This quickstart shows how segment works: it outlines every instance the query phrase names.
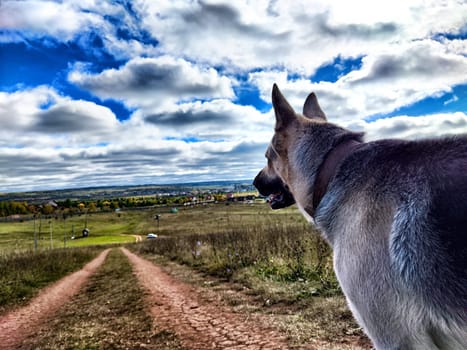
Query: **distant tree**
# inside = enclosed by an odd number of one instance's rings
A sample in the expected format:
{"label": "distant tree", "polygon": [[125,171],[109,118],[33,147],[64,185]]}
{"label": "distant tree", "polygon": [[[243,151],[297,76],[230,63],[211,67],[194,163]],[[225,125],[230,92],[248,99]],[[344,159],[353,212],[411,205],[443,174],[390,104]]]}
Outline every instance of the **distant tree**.
{"label": "distant tree", "polygon": [[0,203],[0,216],[6,216],[19,214],[22,215],[30,213],[29,207],[27,203],[25,202],[7,201],[3,201],[1,202]]}
{"label": "distant tree", "polygon": [[88,210],[92,212],[96,211],[97,209],[97,207],[95,203],[94,202],[90,202],[88,205]]}
{"label": "distant tree", "polygon": [[190,199],[189,198],[185,196],[180,196],[182,197],[176,197],[173,202],[173,203],[178,204],[183,204],[190,201]]}
{"label": "distant tree", "polygon": [[162,204],[160,205],[168,204],[168,200],[167,197],[159,197],[157,200],[157,204]]}
{"label": "distant tree", "polygon": [[54,207],[52,205],[48,204],[47,204],[43,206],[41,212],[45,215],[49,215],[53,213],[54,211]]}
{"label": "distant tree", "polygon": [[5,217],[3,216],[8,216],[8,213],[7,202],[3,201],[0,201],[0,216]]}
{"label": "distant tree", "polygon": [[214,194],[214,196],[215,200],[221,202],[226,200],[226,195],[224,194]]}
{"label": "distant tree", "polygon": [[36,214],[38,210],[34,204],[29,204],[28,207],[28,212],[32,214]]}
{"label": "distant tree", "polygon": [[67,208],[63,210],[62,215],[64,220],[69,217],[72,217],[73,215],[73,210],[68,208]]}
{"label": "distant tree", "polygon": [[23,203],[19,203],[19,214],[28,214],[29,212],[28,203],[26,202],[21,202]]}

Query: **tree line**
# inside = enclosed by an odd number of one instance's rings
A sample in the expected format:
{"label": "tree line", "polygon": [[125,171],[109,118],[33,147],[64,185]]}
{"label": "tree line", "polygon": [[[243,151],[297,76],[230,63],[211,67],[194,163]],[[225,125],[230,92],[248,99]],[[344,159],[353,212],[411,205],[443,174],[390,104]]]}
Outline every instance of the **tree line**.
{"label": "tree line", "polygon": [[196,197],[192,196],[166,196],[144,197],[129,197],[108,199],[90,200],[76,200],[68,199],[61,201],[52,201],[42,204],[35,204],[22,201],[0,201],[0,217],[6,217],[14,215],[33,215],[37,214],[48,215],[52,215],[58,211],[64,214],[72,214],[86,211],[90,212],[101,211],[112,211],[118,209],[168,205],[183,205],[189,202],[193,202],[195,197],[197,202],[202,202],[207,200],[220,201],[224,201],[226,198],[225,194],[208,194],[210,195],[197,194]]}

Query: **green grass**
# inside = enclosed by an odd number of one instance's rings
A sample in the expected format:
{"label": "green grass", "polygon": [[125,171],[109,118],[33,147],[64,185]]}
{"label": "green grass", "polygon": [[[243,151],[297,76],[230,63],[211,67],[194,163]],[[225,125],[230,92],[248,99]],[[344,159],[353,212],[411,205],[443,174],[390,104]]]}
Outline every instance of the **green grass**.
{"label": "green grass", "polygon": [[[35,225],[39,250],[64,247],[66,237],[66,246],[77,246],[134,242],[134,235],[145,235],[152,232],[165,236],[174,236],[223,232],[238,226],[258,226],[293,223],[306,223],[295,207],[278,211],[272,211],[266,204],[230,204],[220,203],[203,206],[189,207],[178,207],[179,211],[177,214],[171,213],[171,207],[162,207],[149,210],[95,213],[76,215],[64,219],[61,214],[51,218],[37,219]],[[34,249],[34,220],[19,222],[0,222],[0,255]],[[82,229],[86,226],[90,231],[89,238],[72,241],[71,238],[73,230],[76,237],[80,237]],[[156,214],[160,215],[160,221],[153,219]],[[52,241],[50,238],[52,230]]]}
{"label": "green grass", "polygon": [[38,290],[72,272],[79,269],[96,256],[100,249],[94,248],[87,248],[85,249],[59,249],[35,253],[29,252],[13,255],[4,256],[0,257],[0,313],[9,307],[26,302],[34,296]]}
{"label": "green grass", "polygon": [[224,232],[236,227],[248,227],[289,223],[293,224],[300,223],[304,225],[305,221],[295,208],[290,208],[277,211],[272,211],[267,204],[248,204],[236,203],[228,205],[224,204],[210,205],[199,207],[193,207],[181,208],[178,214],[162,213],[159,226],[154,225],[153,229],[158,231],[163,235],[181,235],[215,233]]}
{"label": "green grass", "polygon": [[[209,274],[234,279],[240,272],[247,275],[254,275],[264,280],[273,280],[280,283],[299,282],[305,281],[308,285],[309,295],[332,295],[340,292],[332,267],[330,249],[320,236],[301,216],[296,208],[279,211],[272,211],[264,205],[238,205],[211,208],[207,208],[205,212],[198,210],[188,210],[179,214],[177,224],[173,223],[173,227],[177,230],[176,234],[168,235],[139,245],[139,251],[146,254],[156,254],[189,265]],[[306,297],[303,292],[299,297]]]}
{"label": "green grass", "polygon": [[[0,254],[6,254],[10,252],[17,252],[34,249],[34,224],[36,229],[37,241],[39,250],[54,248],[67,247],[83,246],[99,244],[125,243],[134,242],[133,234],[141,234],[141,230],[147,221],[147,212],[129,212],[113,213],[96,213],[85,215],[76,215],[64,219],[59,214],[58,217],[37,219],[35,225],[33,220],[20,222],[0,222]],[[91,234],[86,238],[75,240],[71,240],[72,233],[79,238],[82,236],[82,231],[86,226],[89,230]]]}
{"label": "green grass", "polygon": [[[272,211],[267,204],[256,203],[252,205],[239,203],[227,205],[222,203],[192,207],[178,207],[179,213],[171,213],[170,207],[149,209],[151,210],[94,213],[86,217],[90,233],[89,237],[67,241],[67,247],[132,242],[136,241],[133,235],[145,235],[150,232],[158,233],[159,238],[130,245],[132,249],[144,254],[151,259],[181,263],[190,271],[197,270],[215,276],[218,281],[228,280],[240,284],[263,301],[267,308],[284,309],[284,327],[296,333],[297,340],[303,333],[321,339],[344,337],[347,331],[356,327],[345,304],[332,268],[332,255],[330,249],[313,227],[306,222],[295,206],[277,211]],[[73,224],[77,237],[84,226],[85,219],[84,215],[74,217],[43,220],[38,253],[33,253],[33,222],[0,223],[0,314],[5,305],[14,305],[33,295],[37,289],[62,275],[83,265],[85,258],[72,267],[45,277],[66,259],[60,255],[87,254],[88,248],[56,249],[63,246],[63,234],[70,234]],[[54,250],[50,250],[49,221],[53,222]],[[161,214],[159,222],[153,218],[156,214]]]}
{"label": "green grass", "polygon": [[[41,232],[39,239],[39,251],[50,250],[51,245],[55,248],[64,247],[64,236],[70,238],[73,226],[76,237],[80,237],[81,231],[85,225],[90,231],[89,237],[65,241],[67,247],[78,247],[107,244],[118,244],[135,242],[135,235],[146,236],[150,231],[159,234],[160,238],[146,242],[139,248],[142,252],[164,255],[169,258],[192,266],[211,274],[229,278],[243,269],[249,269],[247,275],[252,273],[264,280],[273,280],[280,283],[307,281],[313,284],[311,289],[321,294],[331,294],[339,291],[335,277],[332,271],[330,250],[317,233],[303,218],[295,206],[277,211],[271,210],[267,204],[220,203],[191,207],[178,207],[178,213],[172,213],[170,207],[153,208],[149,210],[112,212],[77,215],[64,219],[60,217],[40,220]],[[0,255],[9,254],[33,249],[34,221],[26,221],[11,223],[0,223]],[[52,245],[50,241],[50,231],[51,227],[53,231]],[[36,220],[36,230],[39,231],[39,220]],[[154,219],[156,214],[161,216],[158,221]]]}

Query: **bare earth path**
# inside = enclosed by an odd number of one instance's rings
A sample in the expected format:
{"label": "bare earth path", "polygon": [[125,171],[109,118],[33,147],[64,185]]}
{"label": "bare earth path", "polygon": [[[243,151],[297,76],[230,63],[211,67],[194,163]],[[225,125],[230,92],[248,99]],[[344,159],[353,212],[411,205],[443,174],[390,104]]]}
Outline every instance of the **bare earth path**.
{"label": "bare earth path", "polygon": [[162,326],[174,330],[180,338],[183,346],[188,349],[288,349],[285,337],[251,319],[247,319],[243,316],[214,303],[207,303],[199,298],[199,293],[193,287],[178,281],[164,272],[156,265],[122,248],[134,267],[135,272],[143,287],[147,290],[150,309],[156,323]]}
{"label": "bare earth path", "polygon": [[0,317],[0,349],[11,349],[18,348],[22,340],[27,336],[34,333],[38,326],[48,319],[71,297],[77,293],[86,281],[90,275],[92,275],[103,262],[108,254],[109,248],[101,253],[93,260],[86,265],[82,269],[63,278],[50,286],[45,288],[26,306],[10,312],[5,315]]}
{"label": "bare earth path", "polygon": [[142,236],[140,235],[133,235],[134,239],[135,237],[135,242],[138,243],[138,242],[142,242]]}

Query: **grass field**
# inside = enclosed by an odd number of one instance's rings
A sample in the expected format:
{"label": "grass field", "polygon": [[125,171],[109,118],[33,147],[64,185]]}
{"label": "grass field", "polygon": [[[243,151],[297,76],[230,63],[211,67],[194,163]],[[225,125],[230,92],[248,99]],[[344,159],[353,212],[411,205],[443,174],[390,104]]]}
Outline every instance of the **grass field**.
{"label": "grass field", "polygon": [[[0,255],[9,253],[34,249],[34,231],[36,231],[38,250],[63,247],[71,247],[102,244],[135,242],[134,235],[146,235],[151,232],[164,236],[173,236],[194,234],[215,233],[239,227],[266,226],[278,224],[298,223],[305,224],[304,220],[295,208],[278,211],[272,211],[266,204],[247,204],[239,203],[228,205],[222,203],[203,206],[184,207],[178,208],[178,213],[172,213],[172,208],[168,207],[155,208],[148,210],[95,213],[76,215],[63,219],[59,214],[55,217],[17,222],[0,222]],[[71,240],[72,232],[77,237],[81,237],[81,232],[86,226],[90,232],[89,237],[83,239]],[[159,215],[160,219],[155,221],[155,215]]]}
{"label": "grass field", "polygon": [[[332,257],[330,249],[320,236],[303,218],[295,206],[280,211],[272,211],[267,204],[220,203],[190,207],[179,207],[176,214],[168,207],[142,210],[99,213],[55,219],[42,219],[38,253],[31,253],[34,246],[34,221],[0,223],[0,262],[3,268],[0,272],[4,278],[0,280],[3,308],[24,302],[40,288],[89,261],[91,256],[85,247],[106,244],[135,242],[135,235],[143,236],[143,242],[129,245],[131,249],[164,264],[184,265],[189,271],[195,269],[203,275],[211,275],[222,283],[227,282],[244,286],[259,302],[260,307],[274,308],[275,312],[282,314],[284,328],[301,342],[302,334],[328,341],[347,337],[350,329],[354,337],[362,337],[361,331],[352,319],[332,269]],[[89,237],[67,241],[64,249],[63,235],[71,236],[72,226],[77,236],[84,227],[85,222],[90,231]],[[83,257],[67,260],[61,256],[72,256],[71,252],[82,252]],[[149,240],[144,238],[150,232],[158,234],[158,238]],[[54,249],[50,250],[50,228],[53,224],[52,244]],[[60,273],[49,273],[58,269]]]}
{"label": "grass field", "polygon": [[[0,255],[13,252],[17,252],[34,249],[34,230],[36,230],[37,242],[38,250],[54,248],[73,247],[103,244],[122,243],[127,243],[136,241],[133,234],[139,234],[146,221],[145,212],[115,213],[96,213],[85,215],[69,217],[65,219],[61,217],[44,218],[19,222],[0,222]],[[88,238],[81,238],[82,231],[86,226],[90,232]],[[73,233],[79,239],[71,240]]]}
{"label": "grass field", "polygon": [[236,204],[228,206],[222,205],[184,210],[176,214],[169,214],[162,218],[158,232],[163,233],[160,238],[142,243],[133,248],[144,254],[162,255],[167,258],[193,267],[206,273],[227,278],[239,278],[239,273],[244,276],[253,275],[264,280],[275,280],[279,282],[291,282],[304,281],[308,283],[306,290],[301,292],[301,297],[311,294],[329,294],[340,293],[332,268],[330,249],[320,236],[303,218],[295,207],[279,211],[273,211],[264,204]]}
{"label": "grass field", "polygon": [[[330,263],[330,252],[326,245],[305,221],[295,207],[273,212],[265,203],[246,204],[242,203],[221,203],[180,208],[175,214],[170,207],[154,208],[147,210],[94,213],[86,215],[76,215],[65,219],[61,217],[29,221],[0,223],[0,256],[5,261],[29,256],[32,262],[45,255],[30,255],[34,248],[34,226],[38,239],[37,253],[49,251],[53,252],[58,248],[81,247],[135,242],[135,235],[146,236],[149,232],[158,233],[159,239],[144,242],[135,248],[143,253],[164,255],[168,258],[191,266],[208,273],[230,278],[239,278],[239,270],[245,276],[252,275],[257,278],[288,282],[305,281],[313,283],[301,297],[311,293],[334,293],[337,286]],[[80,238],[81,230],[86,226],[91,233],[85,238]],[[71,240],[73,228],[77,239]]]}
{"label": "grass field", "polygon": [[[266,203],[247,204],[243,203],[220,203],[179,208],[175,213],[170,207],[152,208],[148,210],[109,212],[78,215],[64,219],[59,215],[54,218],[16,222],[0,223],[0,256],[34,250],[34,229],[36,233],[39,252],[53,248],[78,247],[136,242],[136,235],[144,237],[151,232],[159,234],[159,238],[141,245],[139,249],[143,252],[164,255],[171,259],[203,269],[209,273],[228,277],[241,268],[253,266],[257,274],[266,278],[275,278],[281,280],[311,279],[325,283],[330,282],[335,283],[330,264],[330,251],[321,238],[303,218],[295,207],[273,212]],[[90,232],[88,237],[82,239],[81,231],[86,226]],[[71,239],[73,231],[77,239]]]}

